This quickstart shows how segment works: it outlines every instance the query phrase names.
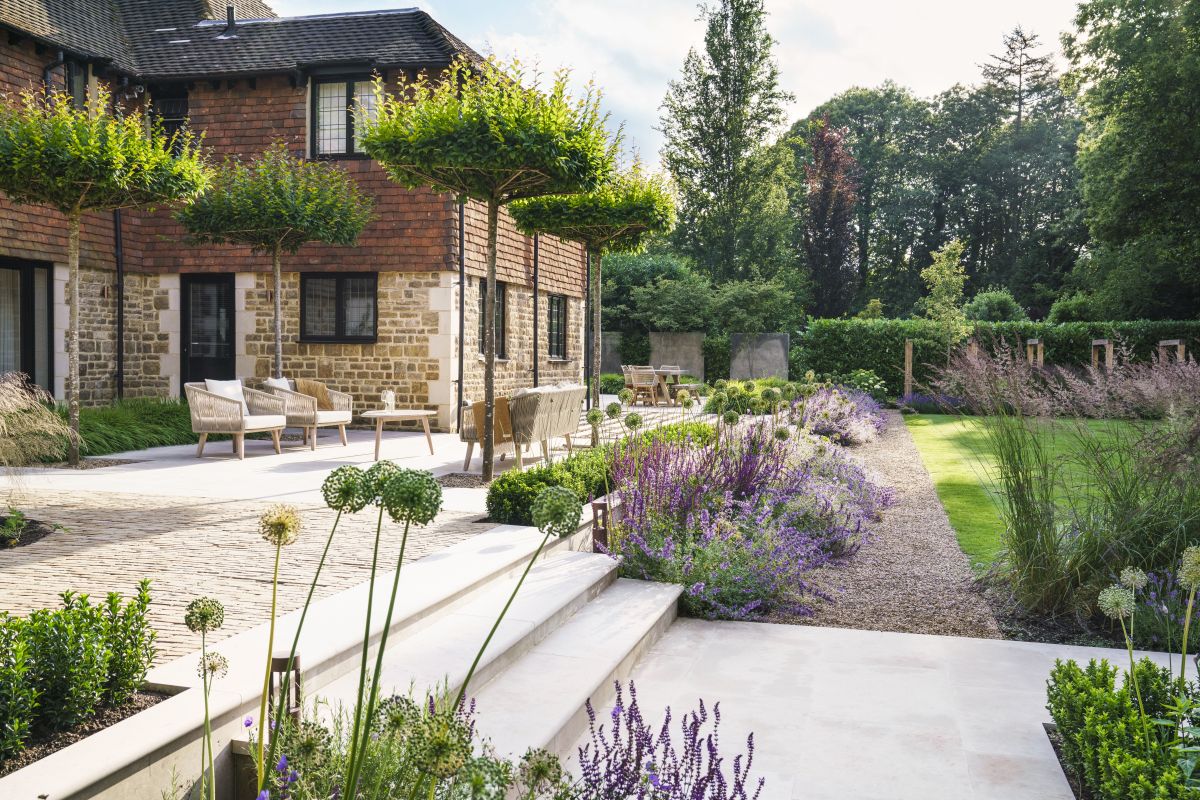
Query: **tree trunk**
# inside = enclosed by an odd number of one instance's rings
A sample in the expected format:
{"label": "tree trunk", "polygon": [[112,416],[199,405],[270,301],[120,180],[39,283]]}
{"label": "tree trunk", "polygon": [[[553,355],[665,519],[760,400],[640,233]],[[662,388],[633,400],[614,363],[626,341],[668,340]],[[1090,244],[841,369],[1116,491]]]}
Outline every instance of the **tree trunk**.
{"label": "tree trunk", "polygon": [[79,376],[78,327],[80,284],[79,266],[80,248],[79,239],[81,222],[79,212],[75,212],[68,217],[68,263],[69,277],[67,286],[69,315],[66,343],[68,370],[66,381],[70,434],[68,461],[73,467],[78,464],[80,456],[79,424],[80,410],[80,383]]}
{"label": "tree trunk", "polygon": [[597,250],[591,253],[592,264],[591,277],[592,323],[593,328],[591,362],[592,362],[591,381],[592,408],[600,408],[600,378],[601,356],[601,267],[602,253]]}
{"label": "tree trunk", "polygon": [[274,318],[273,322],[274,344],[274,370],[273,374],[275,378],[282,378],[282,322],[281,297],[282,291],[281,268],[279,247],[277,245],[272,252],[273,276],[273,302]]}
{"label": "tree trunk", "polygon": [[484,426],[480,433],[481,441],[482,479],[485,483],[492,481],[494,471],[494,412],[495,390],[495,353],[496,349],[495,328],[497,238],[499,203],[493,197],[488,202],[487,279],[483,312],[484,318],[484,401],[485,405]]}

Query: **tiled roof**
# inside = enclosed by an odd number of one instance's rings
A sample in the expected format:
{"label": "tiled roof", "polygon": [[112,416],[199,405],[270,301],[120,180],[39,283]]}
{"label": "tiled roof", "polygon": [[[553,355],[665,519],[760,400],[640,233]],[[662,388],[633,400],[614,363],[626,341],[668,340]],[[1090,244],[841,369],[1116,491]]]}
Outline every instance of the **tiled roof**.
{"label": "tiled roof", "polygon": [[479,55],[418,8],[283,18],[275,16],[262,0],[236,0],[235,27],[227,31],[224,0],[5,0],[0,7],[0,24],[78,53],[108,59],[118,70],[147,79],[182,79],[289,72],[299,69],[340,64],[368,64],[379,67],[414,67],[447,65],[458,53],[477,60]]}

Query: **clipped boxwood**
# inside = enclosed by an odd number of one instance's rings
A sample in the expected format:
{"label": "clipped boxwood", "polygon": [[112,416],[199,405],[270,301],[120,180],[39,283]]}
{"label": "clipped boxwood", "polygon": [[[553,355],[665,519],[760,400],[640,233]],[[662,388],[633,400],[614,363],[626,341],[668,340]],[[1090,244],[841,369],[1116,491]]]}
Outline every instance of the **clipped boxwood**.
{"label": "clipped boxwood", "polygon": [[625,386],[625,380],[623,374],[609,373],[602,373],[600,376],[600,392],[603,394],[618,394]]}
{"label": "clipped boxwood", "polygon": [[[925,319],[832,320],[812,320],[798,336],[790,353],[789,370],[795,377],[810,369],[818,374],[846,374],[859,369],[873,371],[885,382],[889,395],[898,396],[903,392],[904,340],[912,338],[914,345],[914,377],[917,387],[930,384],[938,366],[945,363],[946,354],[935,324]],[[985,350],[1000,340],[1022,348],[1028,338],[1043,338],[1046,365],[1080,366],[1090,364],[1092,339],[1112,338],[1132,349],[1135,358],[1146,359],[1153,354],[1160,340],[1182,338],[1191,353],[1200,343],[1200,321],[1140,321],[1121,322],[1071,322],[1057,325],[1043,322],[974,322],[976,339]]]}

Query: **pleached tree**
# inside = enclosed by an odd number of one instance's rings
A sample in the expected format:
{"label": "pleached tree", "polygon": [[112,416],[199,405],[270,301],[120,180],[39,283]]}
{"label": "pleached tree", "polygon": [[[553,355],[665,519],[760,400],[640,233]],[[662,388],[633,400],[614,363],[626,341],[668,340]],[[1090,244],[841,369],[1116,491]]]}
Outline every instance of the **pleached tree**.
{"label": "pleached tree", "polygon": [[547,92],[541,89],[537,75],[527,76],[516,63],[506,65],[491,61],[473,63],[460,59],[440,75],[422,74],[389,97],[379,85],[375,115],[362,115],[360,141],[366,153],[380,162],[393,180],[409,188],[427,187],[487,204],[487,273],[483,315],[494,324],[484,324],[484,429],[480,432],[484,481],[492,480],[494,463],[495,327],[497,236],[500,210],[516,199],[590,191],[605,181],[613,169],[619,137],[609,137],[606,116],[599,111],[600,94],[590,86],[577,100],[568,95],[567,72],[557,72]]}
{"label": "pleached tree", "polygon": [[346,171],[329,162],[309,161],[291,155],[283,142],[277,142],[248,164],[229,159],[216,175],[212,188],[176,214],[194,244],[226,243],[249,246],[253,252],[272,257],[274,314],[274,377],[282,377],[282,254],[295,254],[305,243],[316,242],[338,245],[353,245],[371,217],[373,204]]}
{"label": "pleached tree", "polygon": [[591,264],[592,329],[591,386],[593,405],[599,407],[601,340],[601,276],[603,254],[610,252],[633,253],[640,252],[648,235],[669,232],[676,218],[674,199],[661,177],[644,173],[636,163],[627,171],[619,172],[595,190],[585,193],[547,196],[516,201],[509,208],[520,230],[528,234],[543,233],[582,243],[586,248]]}
{"label": "pleached tree", "polygon": [[80,370],[79,365],[80,231],[84,214],[167,204],[190,199],[204,190],[210,177],[195,140],[185,131],[170,137],[140,109],[116,113],[106,90],[97,90],[79,107],[68,93],[50,92],[44,95],[30,92],[0,101],[0,192],[16,203],[50,206],[65,217],[68,243],[67,256],[69,279],[67,286],[68,325],[65,339],[68,367],[66,390],[70,430],[68,459],[73,466],[79,459]]}

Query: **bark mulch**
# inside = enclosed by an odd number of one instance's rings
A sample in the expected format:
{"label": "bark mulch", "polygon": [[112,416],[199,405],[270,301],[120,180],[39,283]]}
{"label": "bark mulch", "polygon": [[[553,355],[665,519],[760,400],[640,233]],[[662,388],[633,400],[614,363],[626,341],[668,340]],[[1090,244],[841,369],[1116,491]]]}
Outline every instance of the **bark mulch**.
{"label": "bark mulch", "polygon": [[829,602],[817,601],[813,617],[779,618],[771,621],[860,629],[995,638],[1003,635],[992,607],[972,572],[900,413],[887,410],[887,427],[876,441],[850,448],[851,454],[862,461],[876,481],[893,488],[895,502],[857,553],[814,572],[814,581],[833,599]]}

